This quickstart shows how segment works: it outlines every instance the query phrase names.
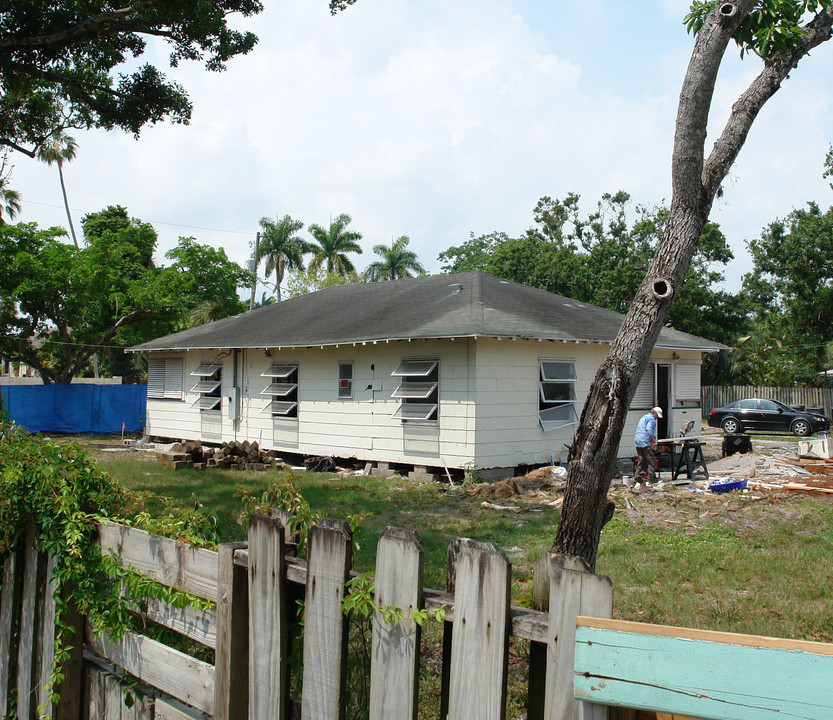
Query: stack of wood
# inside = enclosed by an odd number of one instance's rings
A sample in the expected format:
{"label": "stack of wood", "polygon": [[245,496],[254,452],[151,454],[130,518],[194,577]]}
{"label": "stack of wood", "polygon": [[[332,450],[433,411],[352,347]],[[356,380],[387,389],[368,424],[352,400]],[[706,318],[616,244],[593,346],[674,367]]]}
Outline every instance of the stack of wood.
{"label": "stack of wood", "polygon": [[271,451],[261,450],[257,442],[239,441],[228,442],[219,447],[204,447],[200,441],[189,441],[182,443],[175,443],[169,450],[157,452],[157,463],[173,469],[190,468],[201,470],[219,467],[241,470],[266,470],[283,464]]}

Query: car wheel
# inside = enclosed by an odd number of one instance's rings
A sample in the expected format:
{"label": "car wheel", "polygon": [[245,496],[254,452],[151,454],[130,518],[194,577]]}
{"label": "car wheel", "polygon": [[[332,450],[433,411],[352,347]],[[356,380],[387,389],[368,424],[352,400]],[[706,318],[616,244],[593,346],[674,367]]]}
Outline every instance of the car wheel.
{"label": "car wheel", "polygon": [[726,434],[733,434],[742,433],[743,429],[740,423],[737,419],[731,417],[723,420],[721,427]]}
{"label": "car wheel", "polygon": [[811,434],[811,427],[809,422],[802,419],[798,419],[793,423],[792,428],[793,433],[798,436],[807,436]]}

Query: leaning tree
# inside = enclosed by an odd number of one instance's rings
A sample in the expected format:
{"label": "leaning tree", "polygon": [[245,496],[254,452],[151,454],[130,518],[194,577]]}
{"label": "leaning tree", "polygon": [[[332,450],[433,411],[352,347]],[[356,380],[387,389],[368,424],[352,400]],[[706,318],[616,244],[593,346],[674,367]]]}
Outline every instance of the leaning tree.
{"label": "leaning tree", "polygon": [[[811,50],[830,39],[833,16],[832,0],[733,0],[701,2],[696,1],[685,21],[696,36],[680,95],[672,157],[672,201],[663,234],[647,274],[606,357],[595,377],[570,448],[566,488],[561,517],[552,551],[581,557],[594,568],[602,527],[613,511],[606,499],[630,402],[686,273],[715,198],[763,105],[777,92],[788,75]],[[738,42],[742,52],[758,54],[764,68],[735,102],[724,128],[708,155],[705,147],[707,123],[718,71],[731,40]]]}

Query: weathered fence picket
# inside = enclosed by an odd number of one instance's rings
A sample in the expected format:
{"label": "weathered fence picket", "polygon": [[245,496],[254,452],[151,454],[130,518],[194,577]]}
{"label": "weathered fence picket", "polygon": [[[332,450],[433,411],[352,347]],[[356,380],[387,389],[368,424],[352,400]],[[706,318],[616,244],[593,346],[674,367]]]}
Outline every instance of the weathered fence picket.
{"label": "weathered fence picket", "polygon": [[257,515],[250,517],[248,529],[249,627],[249,717],[283,719],[288,702],[287,645],[288,632],[286,611],[284,527],[280,519]]}
{"label": "weathered fence picket", "polygon": [[[833,710],[833,690],[827,680],[833,668],[833,646],[611,621],[612,589],[609,579],[593,575],[579,559],[547,554],[536,564],[532,609],[509,606],[510,566],[504,555],[485,543],[459,538],[450,546],[447,592],[422,588],[423,556],[416,532],[387,527],[378,544],[371,649],[369,709],[371,720],[415,720],[418,711],[420,629],[411,613],[446,607],[442,720],[505,718],[509,635],[529,640],[528,720],[596,720],[607,717],[634,720],[648,710],[709,719],[764,720],[787,717],[828,718]],[[342,607],[350,574],[352,539],[345,522],[325,521],[313,527],[308,538],[308,562],[294,557],[285,537],[286,517],[253,517],[249,524],[249,542],[223,544],[216,553],[117,526],[101,527],[101,549],[159,581],[217,601],[214,611],[179,610],[159,601],[150,602],[145,615],[215,650],[213,666],[140,634],[128,632],[119,640],[95,636],[88,627],[83,662],[80,642],[61,687],[61,703],[51,708],[46,693],[54,636],[53,592],[48,585],[55,563],[38,550],[33,529],[4,560],[0,598],[0,716],[9,712],[11,696],[16,695],[16,718],[34,720],[39,704],[57,720],[269,720],[301,717],[314,720],[340,720],[345,717],[346,648],[350,623]],[[305,597],[300,701],[289,699],[289,625],[295,622],[295,599]],[[143,698],[126,708],[119,674],[126,673],[145,685]],[[771,667],[772,672],[738,676],[737,667]]]}
{"label": "weathered fence picket", "polygon": [[554,554],[549,557],[549,623],[548,656],[544,710],[545,720],[602,720],[608,716],[606,708],[588,703],[578,702],[558,689],[572,686],[574,658],[576,619],[580,614],[598,617],[611,617],[613,604],[613,588],[609,578],[591,573],[588,566],[581,559]]}
{"label": "weathered fence picket", "polygon": [[0,717],[5,716],[8,706],[10,684],[16,676],[16,668],[13,660],[15,648],[12,641],[15,634],[15,622],[17,618],[15,611],[18,607],[20,599],[20,566],[19,553],[18,549],[11,549],[3,565],[2,591],[0,591]]}
{"label": "weathered fence picket", "polygon": [[220,720],[248,720],[248,667],[249,659],[248,640],[248,570],[236,564],[235,554],[247,547],[245,542],[234,542],[219,545],[217,557],[217,586],[215,592],[216,604],[217,638],[215,658],[214,717]]}
{"label": "weathered fence picket", "polygon": [[[422,609],[423,551],[417,534],[410,530],[386,527],[382,533],[377,547],[375,597],[376,610],[374,614],[371,647],[371,663],[369,711],[370,720],[417,720],[417,691],[421,626],[411,618],[411,613]],[[384,619],[382,608],[400,608],[405,617],[392,623]]]}
{"label": "weathered fence picket", "polygon": [[310,529],[308,540],[308,568],[304,612],[304,642],[303,658],[304,672],[302,696],[302,717],[320,720],[343,720],[346,709],[346,681],[348,625],[342,606],[351,567],[352,553],[352,536],[348,524],[342,521],[326,520]]}
{"label": "weathered fence picket", "polygon": [[448,720],[465,720],[474,717],[484,720],[502,720],[505,716],[506,700],[510,594],[511,579],[509,562],[503,553],[498,553],[490,544],[469,540],[463,542],[457,560],[456,584],[454,598],[454,618],[450,673],[449,704]]}

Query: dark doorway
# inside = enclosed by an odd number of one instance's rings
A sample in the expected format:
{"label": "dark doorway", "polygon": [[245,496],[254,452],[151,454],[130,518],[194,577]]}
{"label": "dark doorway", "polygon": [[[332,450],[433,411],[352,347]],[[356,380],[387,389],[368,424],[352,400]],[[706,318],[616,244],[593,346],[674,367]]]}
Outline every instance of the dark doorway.
{"label": "dark doorway", "polygon": [[669,438],[668,430],[670,418],[671,396],[671,365],[658,364],[656,367],[656,390],[657,406],[660,407],[663,413],[663,417],[658,419],[657,434],[657,438]]}

